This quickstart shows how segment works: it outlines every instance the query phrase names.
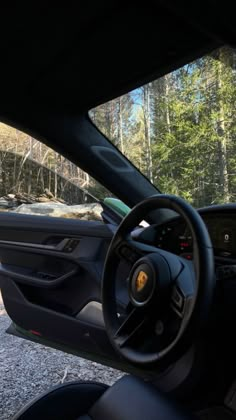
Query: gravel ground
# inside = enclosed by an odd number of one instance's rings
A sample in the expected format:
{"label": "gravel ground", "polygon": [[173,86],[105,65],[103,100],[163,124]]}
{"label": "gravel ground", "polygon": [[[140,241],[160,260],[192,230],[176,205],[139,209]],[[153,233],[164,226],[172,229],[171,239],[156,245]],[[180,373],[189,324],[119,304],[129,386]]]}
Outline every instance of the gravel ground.
{"label": "gravel ground", "polygon": [[73,380],[94,380],[110,384],[114,383],[118,378],[122,376],[122,372],[70,355],[68,355],[60,351],[6,334],[5,331],[10,324],[10,320],[5,311],[0,294],[0,397],[0,420],[7,420],[21,408],[25,403],[54,385]]}

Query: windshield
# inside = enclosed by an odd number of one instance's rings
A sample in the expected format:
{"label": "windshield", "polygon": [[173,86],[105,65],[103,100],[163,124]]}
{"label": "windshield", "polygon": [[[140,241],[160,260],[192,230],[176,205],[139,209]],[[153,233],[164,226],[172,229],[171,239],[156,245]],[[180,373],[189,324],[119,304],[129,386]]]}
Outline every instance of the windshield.
{"label": "windshield", "polygon": [[191,204],[197,207],[213,204],[232,202],[236,201],[236,50],[224,47],[181,68],[127,94],[91,110],[89,114],[95,124],[120,150],[161,192],[177,194],[188,200]]}

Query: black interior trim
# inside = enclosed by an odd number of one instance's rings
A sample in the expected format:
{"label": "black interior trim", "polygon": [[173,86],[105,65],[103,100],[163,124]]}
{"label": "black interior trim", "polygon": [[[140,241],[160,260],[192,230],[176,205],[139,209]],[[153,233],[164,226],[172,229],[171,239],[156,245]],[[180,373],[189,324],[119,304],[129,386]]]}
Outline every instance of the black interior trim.
{"label": "black interior trim", "polygon": [[28,270],[27,268],[23,268],[18,266],[12,266],[8,264],[0,264],[0,277],[9,278],[20,283],[42,288],[53,288],[57,287],[70,278],[77,274],[78,268],[73,269],[57,277],[52,274],[45,272],[38,272],[36,271],[33,276],[32,270]]}
{"label": "black interior trim", "polygon": [[129,376],[126,376],[122,378],[106,391],[95,403],[89,412],[93,420],[102,420],[106,419],[119,420],[142,420],[146,419],[151,420],[192,420],[196,417],[184,411],[168,398],[167,398],[159,392],[151,385],[137,378]]}
{"label": "black interior trim", "polygon": [[[62,238],[56,245],[38,244],[20,241],[6,241],[0,240],[0,247],[3,246],[7,246],[12,247],[10,246],[17,247],[22,247],[27,249],[28,248],[36,250],[41,250],[47,252],[53,251],[56,252],[61,252],[68,248],[67,247],[68,244],[71,240],[71,238]],[[79,243],[79,239],[77,244],[78,245]],[[73,250],[71,249],[70,253]]]}
{"label": "black interior trim", "polygon": [[37,397],[31,401],[18,412],[11,420],[50,420],[54,419],[59,420],[74,420],[80,416],[86,414],[90,408],[96,401],[107,389],[107,385],[101,383],[91,382],[76,381],[56,386]]}

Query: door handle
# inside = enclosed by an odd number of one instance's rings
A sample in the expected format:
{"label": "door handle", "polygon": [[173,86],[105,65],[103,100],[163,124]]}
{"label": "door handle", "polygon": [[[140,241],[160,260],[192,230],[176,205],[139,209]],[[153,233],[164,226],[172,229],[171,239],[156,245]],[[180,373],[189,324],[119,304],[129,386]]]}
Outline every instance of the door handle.
{"label": "door handle", "polygon": [[79,243],[79,240],[74,238],[63,238],[58,244],[54,245],[41,244],[33,243],[18,241],[12,241],[0,240],[0,246],[11,246],[18,247],[31,248],[46,251],[60,252],[64,252],[69,253],[73,251]]}
{"label": "door handle", "polygon": [[39,272],[31,272],[33,271],[23,267],[6,264],[0,264],[0,276],[3,276],[5,278],[9,277],[17,282],[25,284],[42,288],[53,288],[57,287],[62,283],[71,277],[78,273],[78,267],[77,267],[58,277],[57,277],[50,273],[46,273],[38,271]]}

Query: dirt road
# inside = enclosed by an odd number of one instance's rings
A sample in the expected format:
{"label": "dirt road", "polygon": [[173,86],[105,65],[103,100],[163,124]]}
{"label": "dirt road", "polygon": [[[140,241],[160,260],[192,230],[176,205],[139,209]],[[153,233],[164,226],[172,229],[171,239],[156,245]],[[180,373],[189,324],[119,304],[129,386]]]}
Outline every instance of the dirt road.
{"label": "dirt road", "polygon": [[8,420],[28,401],[52,386],[61,383],[73,380],[95,380],[110,384],[116,381],[122,375],[121,372],[103,366],[56,350],[15,337],[5,333],[6,328],[10,325],[10,320],[5,311],[0,294],[0,420]]}

